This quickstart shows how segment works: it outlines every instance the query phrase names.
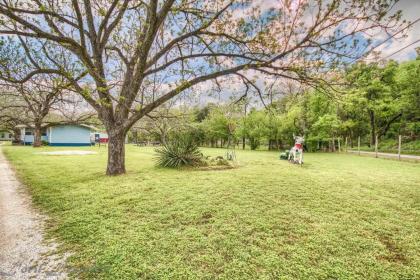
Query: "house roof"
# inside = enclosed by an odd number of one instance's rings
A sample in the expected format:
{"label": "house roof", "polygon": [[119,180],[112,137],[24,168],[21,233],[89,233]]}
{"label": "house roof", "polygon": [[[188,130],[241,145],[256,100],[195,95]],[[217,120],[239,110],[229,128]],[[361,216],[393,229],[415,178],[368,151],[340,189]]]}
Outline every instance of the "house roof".
{"label": "house roof", "polygon": [[[44,123],[43,122],[42,127],[46,128],[45,127],[63,126],[70,125],[75,126],[79,126],[83,127],[88,128],[91,130],[95,130],[97,131],[99,130],[95,127],[90,125],[84,124],[66,123],[60,123],[52,124],[48,123]],[[28,125],[24,124],[19,124],[21,125],[17,125],[16,128],[34,128],[34,125],[32,124]]]}

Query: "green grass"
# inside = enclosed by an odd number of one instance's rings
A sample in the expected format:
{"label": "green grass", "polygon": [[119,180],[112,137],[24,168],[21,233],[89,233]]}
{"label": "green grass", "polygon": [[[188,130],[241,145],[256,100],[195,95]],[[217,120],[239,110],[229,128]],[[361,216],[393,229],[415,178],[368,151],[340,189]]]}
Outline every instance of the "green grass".
{"label": "green grass", "polygon": [[[420,164],[338,154],[306,154],[304,167],[300,167],[278,159],[278,152],[236,151],[241,168],[220,171],[202,171],[161,169],[154,166],[155,153],[152,148],[127,147],[127,175],[118,177],[105,177],[106,149],[86,148],[100,151],[98,155],[76,156],[48,156],[34,153],[39,151],[65,149],[61,148],[48,148],[14,147],[8,146],[3,149],[32,193],[35,202],[50,215],[51,221],[48,233],[62,242],[62,249],[73,252],[69,264],[74,278],[91,279],[303,279],[420,279]],[[204,149],[204,154],[223,155],[225,151],[216,149]]]}

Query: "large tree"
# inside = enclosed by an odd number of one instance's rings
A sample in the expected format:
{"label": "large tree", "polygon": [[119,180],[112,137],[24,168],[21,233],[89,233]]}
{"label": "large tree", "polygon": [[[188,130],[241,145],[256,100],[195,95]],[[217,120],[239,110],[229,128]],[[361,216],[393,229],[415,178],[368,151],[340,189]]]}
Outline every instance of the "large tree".
{"label": "large tree", "polygon": [[[153,0],[145,1],[123,0],[105,0],[61,1],[45,0],[23,1],[4,0],[0,4],[0,34],[19,42],[33,65],[33,69],[17,79],[21,81],[42,73],[61,75],[71,83],[72,88],[82,96],[97,112],[109,135],[107,175],[117,175],[125,172],[124,137],[132,125],[165,102],[182,93],[187,93],[197,84],[226,77],[237,76],[246,83],[253,84],[250,74],[274,75],[309,83],[316,82],[315,70],[326,70],[344,58],[348,60],[367,50],[372,29],[385,29],[391,34],[402,25],[398,24],[399,14],[393,16],[389,14],[395,1],[389,0],[267,1],[260,5],[255,1],[199,0]],[[61,63],[54,52],[65,52],[67,62],[71,61],[72,65]]]}
{"label": "large tree", "polygon": [[0,129],[5,129],[9,131],[13,131],[14,141],[19,143],[20,139],[20,130],[17,126],[24,123],[27,123],[28,119],[27,118],[25,107],[17,100],[12,96],[8,96],[3,90],[0,96]]}
{"label": "large tree", "polygon": [[58,81],[48,75],[42,77],[42,75],[38,75],[23,83],[19,83],[3,84],[1,88],[6,99],[13,100],[13,103],[5,106],[4,109],[11,106],[14,107],[19,107],[22,112],[19,116],[16,116],[16,120],[20,120],[21,124],[26,124],[33,127],[34,131],[34,136],[33,147],[40,147],[42,144],[41,138],[42,130],[46,128],[45,118],[53,110],[55,105],[63,102],[62,87]]}
{"label": "large tree", "polygon": [[370,145],[374,145],[376,137],[382,137],[387,133],[391,125],[402,117],[403,113],[401,98],[401,90],[398,89],[395,77],[398,70],[398,64],[392,61],[383,66],[381,66],[376,63],[367,64],[361,63],[354,65],[347,74],[346,78],[351,87],[348,96],[350,101],[364,110],[369,120],[371,134]]}

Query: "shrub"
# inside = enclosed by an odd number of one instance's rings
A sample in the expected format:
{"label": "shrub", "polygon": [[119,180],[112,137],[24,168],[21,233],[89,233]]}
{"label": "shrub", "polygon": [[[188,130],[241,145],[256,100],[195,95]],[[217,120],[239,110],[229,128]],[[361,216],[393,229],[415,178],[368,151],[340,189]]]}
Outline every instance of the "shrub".
{"label": "shrub", "polygon": [[222,156],[210,157],[212,156],[206,156],[204,159],[203,164],[204,166],[211,167],[218,167],[223,166],[227,167],[231,167],[234,165],[230,161]]}
{"label": "shrub", "polygon": [[199,149],[197,144],[191,136],[191,134],[185,133],[183,134],[175,135],[170,139],[160,148],[154,149],[157,153],[157,165],[161,167],[165,167],[174,168],[185,166],[197,166],[203,164],[203,156]]}

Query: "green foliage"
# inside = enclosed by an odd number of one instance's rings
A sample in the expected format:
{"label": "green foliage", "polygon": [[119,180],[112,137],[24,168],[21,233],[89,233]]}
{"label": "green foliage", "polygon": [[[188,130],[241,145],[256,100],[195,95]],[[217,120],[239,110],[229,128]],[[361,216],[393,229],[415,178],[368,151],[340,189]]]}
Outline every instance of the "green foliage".
{"label": "green foliage", "polygon": [[375,134],[379,136],[380,142],[389,139],[395,140],[399,134],[408,137],[409,142],[420,138],[420,59],[399,64],[392,61],[386,63],[356,64],[341,73],[336,73],[344,83],[334,91],[319,90],[310,90],[299,93],[292,92],[284,95],[279,100],[273,100],[268,109],[255,107],[251,104],[221,105],[210,104],[202,108],[196,108],[191,111],[191,118],[185,126],[194,129],[194,138],[203,145],[226,147],[229,140],[239,144],[239,140],[244,139],[248,147],[255,150],[268,144],[269,148],[278,149],[289,148],[293,143],[293,134],[306,136],[305,147],[310,151],[323,150],[335,150],[339,144],[332,144],[332,140],[340,139],[342,145],[346,137],[349,143],[356,143],[359,136],[371,143],[375,138]]}
{"label": "green foliage", "polygon": [[215,109],[210,112],[208,116],[203,122],[203,126],[206,133],[209,138],[220,139],[222,139],[227,140],[229,136],[229,121],[228,117],[224,114],[224,112],[220,110]]}
{"label": "green foliage", "polygon": [[261,142],[267,134],[269,130],[268,131],[267,125],[268,121],[266,112],[262,111],[253,110],[244,118],[242,123],[240,123],[240,128],[238,131],[239,135],[245,137],[249,140],[250,144],[251,150],[256,150],[260,146]]}
{"label": "green foliage", "polygon": [[161,147],[156,149],[155,150],[157,154],[157,160],[156,164],[161,167],[176,168],[186,166],[197,166],[203,163],[203,156],[199,149],[197,144],[191,135],[186,133],[182,133],[174,136]]}
{"label": "green foliage", "polygon": [[331,114],[326,114],[321,116],[320,116],[317,121],[313,124],[312,129],[312,137],[318,139],[322,140],[323,139],[328,139],[332,136],[334,135],[338,135],[340,129],[342,125],[337,115]]}

